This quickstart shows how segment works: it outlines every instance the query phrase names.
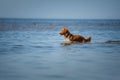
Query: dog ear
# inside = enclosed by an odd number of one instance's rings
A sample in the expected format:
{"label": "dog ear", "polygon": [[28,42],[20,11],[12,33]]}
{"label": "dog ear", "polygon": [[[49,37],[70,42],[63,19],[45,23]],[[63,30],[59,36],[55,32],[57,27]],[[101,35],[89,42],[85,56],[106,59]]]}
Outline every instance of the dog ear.
{"label": "dog ear", "polygon": [[67,31],[68,31],[68,28],[64,27],[63,29]]}

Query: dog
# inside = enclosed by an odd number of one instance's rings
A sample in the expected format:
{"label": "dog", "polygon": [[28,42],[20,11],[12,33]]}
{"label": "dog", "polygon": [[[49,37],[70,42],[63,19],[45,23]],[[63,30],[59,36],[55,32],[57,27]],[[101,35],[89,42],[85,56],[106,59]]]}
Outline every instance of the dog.
{"label": "dog", "polygon": [[65,39],[65,40],[73,42],[75,41],[76,42],[82,42],[80,43],[90,42],[91,41],[91,37],[89,36],[85,38],[84,37],[80,35],[72,34],[69,32],[68,28],[64,27],[64,29],[63,27],[59,33],[60,35],[64,35]]}

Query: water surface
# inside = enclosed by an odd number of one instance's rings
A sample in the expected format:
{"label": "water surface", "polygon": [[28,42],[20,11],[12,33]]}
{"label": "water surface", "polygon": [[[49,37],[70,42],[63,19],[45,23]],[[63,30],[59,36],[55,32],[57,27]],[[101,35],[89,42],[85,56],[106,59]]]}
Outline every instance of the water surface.
{"label": "water surface", "polygon": [[[120,31],[120,21],[118,20],[27,20],[1,19],[0,22],[0,76],[0,80],[119,80],[120,78],[120,35],[119,37]],[[88,36],[88,35],[92,36],[92,40],[91,43],[82,44],[80,43],[68,45],[62,45],[63,39],[64,37],[59,35],[58,33],[63,26],[67,26],[70,30],[72,34],[73,33],[80,34],[84,36]]]}

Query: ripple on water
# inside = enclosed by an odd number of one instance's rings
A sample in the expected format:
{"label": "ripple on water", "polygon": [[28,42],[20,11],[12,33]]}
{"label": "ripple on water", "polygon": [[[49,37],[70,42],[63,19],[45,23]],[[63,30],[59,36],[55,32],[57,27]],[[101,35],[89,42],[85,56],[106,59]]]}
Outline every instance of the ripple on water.
{"label": "ripple on water", "polygon": [[43,75],[43,77],[50,78],[55,78],[56,79],[63,78],[63,79],[67,77],[68,76],[63,75],[51,74],[49,75]]}

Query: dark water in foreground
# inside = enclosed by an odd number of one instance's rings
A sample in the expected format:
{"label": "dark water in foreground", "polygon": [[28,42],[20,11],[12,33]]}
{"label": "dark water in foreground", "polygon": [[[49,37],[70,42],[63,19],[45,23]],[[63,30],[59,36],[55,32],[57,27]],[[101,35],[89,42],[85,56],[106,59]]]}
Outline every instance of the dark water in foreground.
{"label": "dark water in foreground", "polygon": [[[4,19],[0,20],[0,74],[0,80],[119,80],[120,78],[120,21],[118,20],[9,20]],[[81,34],[81,35],[85,36],[89,35],[93,37],[91,43],[81,44],[61,45],[61,44],[63,40],[63,36],[60,36],[58,33],[63,26],[68,26],[70,29],[71,33]]]}

